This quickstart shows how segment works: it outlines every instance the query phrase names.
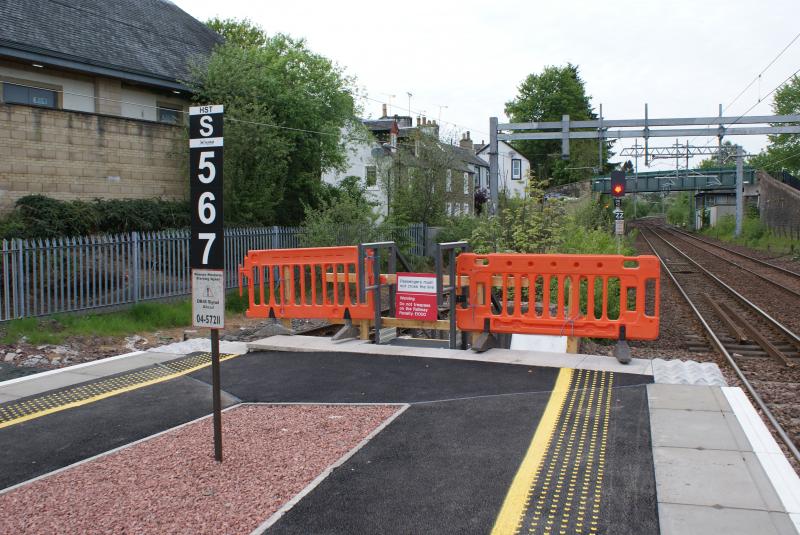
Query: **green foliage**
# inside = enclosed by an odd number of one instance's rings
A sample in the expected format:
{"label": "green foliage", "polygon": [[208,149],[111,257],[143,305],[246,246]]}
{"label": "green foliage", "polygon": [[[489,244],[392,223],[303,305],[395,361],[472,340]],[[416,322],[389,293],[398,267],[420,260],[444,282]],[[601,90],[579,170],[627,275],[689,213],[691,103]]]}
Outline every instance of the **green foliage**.
{"label": "green foliage", "polygon": [[756,249],[779,253],[797,255],[800,250],[800,241],[784,236],[780,236],[773,232],[759,219],[758,213],[748,212],[742,222],[742,232],[739,238],[735,237],[735,215],[727,215],[720,218],[717,222],[716,226],[704,228],[700,233],[724,241],[741,245]]}
{"label": "green foliage", "polygon": [[[455,153],[442,146],[438,139],[421,133],[419,138],[407,146],[401,146],[398,153],[384,167],[380,173],[383,181],[383,188],[389,194],[389,212],[390,220],[397,224],[420,223],[435,226],[445,222],[446,180],[448,170],[457,169],[461,165]],[[460,174],[452,171],[454,190],[456,190]]]}
{"label": "green foliage", "polygon": [[214,19],[208,24],[227,38],[227,42],[217,48],[206,62],[193,66],[190,83],[197,103],[224,104],[226,113],[225,134],[225,212],[227,222],[234,224],[270,225],[277,224],[294,225],[303,220],[306,206],[318,206],[322,187],[319,177],[323,171],[342,167],[347,159],[340,133],[344,127],[361,132],[355,124],[354,81],[330,60],[311,51],[304,41],[280,34],[268,36],[258,27],[247,21],[242,22]]}
{"label": "green foliage", "polygon": [[671,198],[666,213],[666,218],[669,223],[677,226],[686,227],[690,226],[692,214],[691,205],[692,199],[689,192],[683,192]]}
{"label": "green foliage", "polygon": [[[578,67],[569,63],[563,67],[548,66],[539,74],[531,74],[519,85],[517,98],[505,104],[505,113],[512,122],[521,122],[560,121],[563,114],[569,114],[571,120],[584,120],[597,119],[591,107],[590,96],[586,93],[584,80],[580,77]],[[593,168],[598,166],[598,153],[597,142],[590,140],[570,140],[570,159],[566,161],[561,160],[561,140],[552,141],[522,141],[513,143],[530,162],[532,169],[543,178],[552,179],[554,186],[590,178]],[[608,159],[612,143],[608,142],[603,149],[603,172],[609,171]]]}
{"label": "green foliage", "polygon": [[[769,145],[764,151],[750,159],[748,164],[758,169],[763,169],[772,174],[778,174],[783,170],[795,175],[800,174],[800,136],[794,134],[769,135]],[[776,115],[787,115],[800,113],[800,78],[794,76],[791,80],[776,91],[773,98],[772,109]]]}
{"label": "green foliage", "polygon": [[173,228],[180,228],[189,226],[189,207],[185,201],[168,201],[157,199],[138,199],[77,201],[61,201],[41,195],[30,195],[21,198],[17,201],[15,210],[0,222],[0,235],[3,239],[18,238],[44,238],[138,231],[155,231]]}
{"label": "green foliage", "polygon": [[328,187],[326,196],[318,207],[307,206],[303,224],[305,231],[302,240],[304,246],[313,247],[344,245],[351,245],[374,240],[377,233],[376,216],[373,210],[374,204],[368,200],[365,189],[360,183],[358,177],[348,176],[336,187]]}
{"label": "green foliage", "polygon": [[544,200],[544,192],[547,182],[538,181],[530,177],[525,198],[507,199],[497,215],[484,220],[473,232],[470,242],[474,250],[480,253],[503,252],[542,253],[555,251],[563,239],[563,229],[566,219],[566,213],[563,201],[558,199]]}
{"label": "green foliage", "polygon": [[465,215],[449,217],[436,235],[436,241],[440,243],[464,241],[468,241],[474,232],[478,227],[486,222],[486,219]]}
{"label": "green foliage", "polygon": [[[116,337],[191,325],[191,303],[188,299],[171,302],[154,302],[138,303],[122,311],[94,314],[61,314],[46,318],[28,318],[13,320],[2,325],[1,342],[7,344],[15,344],[24,336],[30,344],[59,344],[71,337]],[[242,313],[247,308],[248,302],[246,293],[240,298],[237,292],[228,294],[226,298],[226,309],[228,313]]]}

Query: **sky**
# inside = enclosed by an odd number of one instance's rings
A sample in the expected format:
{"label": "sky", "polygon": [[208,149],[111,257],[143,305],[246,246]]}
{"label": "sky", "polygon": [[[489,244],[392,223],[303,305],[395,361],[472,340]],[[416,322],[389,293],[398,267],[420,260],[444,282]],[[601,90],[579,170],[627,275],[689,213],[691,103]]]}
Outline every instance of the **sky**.
{"label": "sky", "polygon": [[[764,68],[799,34],[800,0],[563,0],[539,1],[407,0],[403,2],[349,1],[325,1],[257,2],[241,0],[171,0],[194,17],[203,20],[213,17],[251,19],[270,34],[279,33],[305,38],[312,50],[333,60],[350,75],[355,76],[362,92],[374,100],[361,100],[364,117],[380,117],[382,101],[390,104],[392,113],[408,114],[409,102],[413,117],[422,113],[441,122],[446,137],[458,139],[468,129],[474,141],[488,140],[489,116],[504,118],[504,104],[516,96],[518,86],[527,75],[540,72],[547,65],[577,64],[596,112],[601,102],[605,119],[641,119],[647,102],[650,118],[716,116],[721,103],[727,116],[771,114],[769,92],[800,68],[800,37],[764,72]],[[727,139],[742,144],[747,152],[756,153],[768,143],[764,136],[736,136]],[[696,137],[690,140],[695,145],[716,144],[716,138]],[[659,161],[651,169],[674,169],[674,161]],[[675,139],[652,138],[651,146],[674,144]],[[617,142],[617,150],[635,141]]]}

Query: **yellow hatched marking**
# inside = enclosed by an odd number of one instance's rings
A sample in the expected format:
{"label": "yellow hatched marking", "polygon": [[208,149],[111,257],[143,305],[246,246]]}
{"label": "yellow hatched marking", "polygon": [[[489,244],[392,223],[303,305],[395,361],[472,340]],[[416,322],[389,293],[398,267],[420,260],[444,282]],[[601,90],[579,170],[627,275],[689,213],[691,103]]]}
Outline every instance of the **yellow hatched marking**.
{"label": "yellow hatched marking", "polygon": [[[169,368],[152,368],[144,371],[134,372],[116,378],[98,382],[91,385],[78,387],[62,392],[50,394],[19,403],[9,402],[13,404],[0,408],[4,421],[0,421],[0,429],[50,414],[81,406],[137,389],[167,381],[196,371],[211,365],[210,354],[204,354],[191,359],[191,365],[187,365],[182,362],[172,366],[165,365]],[[220,362],[239,356],[237,354],[220,355]],[[4,420],[10,414],[12,419]],[[170,373],[169,369],[177,370]]]}
{"label": "yellow hatched marking", "polygon": [[571,369],[562,368],[530,445],[514,478],[505,499],[492,531],[492,535],[501,535],[512,534],[516,532],[525,509],[525,503],[553,436],[559,418],[567,397],[573,373]]}

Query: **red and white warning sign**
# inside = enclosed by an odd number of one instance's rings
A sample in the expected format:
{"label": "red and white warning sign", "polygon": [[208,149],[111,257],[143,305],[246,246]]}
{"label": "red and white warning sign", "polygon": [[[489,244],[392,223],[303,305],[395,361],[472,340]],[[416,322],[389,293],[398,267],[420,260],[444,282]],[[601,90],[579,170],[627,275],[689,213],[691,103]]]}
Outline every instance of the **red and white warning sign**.
{"label": "red and white warning sign", "polygon": [[431,321],[437,320],[437,288],[435,275],[427,273],[397,273],[396,312],[397,318]]}

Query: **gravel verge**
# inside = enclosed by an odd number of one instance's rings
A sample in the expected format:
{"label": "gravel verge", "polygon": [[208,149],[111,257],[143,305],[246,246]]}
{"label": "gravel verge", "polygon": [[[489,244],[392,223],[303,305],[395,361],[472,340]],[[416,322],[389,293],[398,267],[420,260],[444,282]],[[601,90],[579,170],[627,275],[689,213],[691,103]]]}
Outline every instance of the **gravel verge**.
{"label": "gravel verge", "polygon": [[7,513],[0,517],[0,533],[101,534],[111,533],[166,534],[181,533],[248,534],[312,481],[324,470],[357,445],[385,420],[399,410],[398,406],[244,405],[223,413],[224,463],[213,461],[211,419],[207,418],[18,488],[0,495],[0,508]]}

